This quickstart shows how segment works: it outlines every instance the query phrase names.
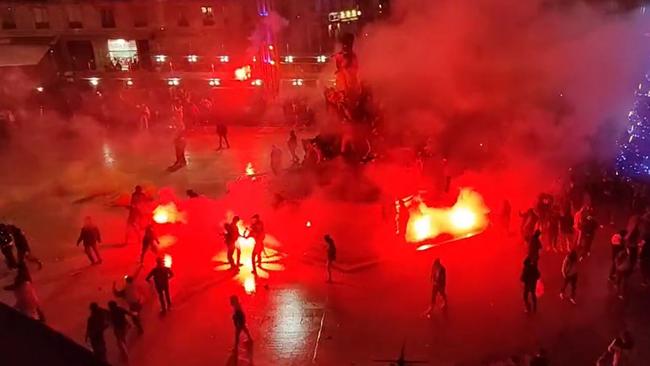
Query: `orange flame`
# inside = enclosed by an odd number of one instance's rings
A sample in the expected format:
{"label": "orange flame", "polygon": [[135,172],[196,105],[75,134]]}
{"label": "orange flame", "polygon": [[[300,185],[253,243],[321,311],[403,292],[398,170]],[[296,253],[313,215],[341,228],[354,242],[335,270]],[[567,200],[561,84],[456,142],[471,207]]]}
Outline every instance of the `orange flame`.
{"label": "orange flame", "polygon": [[255,180],[255,175],[256,173],[251,162],[248,162],[245,169],[246,175],[252,178],[252,180]]}
{"label": "orange flame", "polygon": [[172,264],[172,258],[169,254],[165,254],[163,258],[163,263],[165,267],[170,268],[171,268]]}
{"label": "orange flame", "polygon": [[248,80],[251,76],[251,69],[250,65],[245,65],[245,66],[235,69],[234,74],[236,80],[243,81]]}
{"label": "orange flame", "polygon": [[153,221],[159,224],[163,224],[181,222],[186,222],[184,214],[179,211],[174,203],[170,201],[170,203],[158,205],[153,212]]}
{"label": "orange flame", "polygon": [[446,208],[437,208],[429,207],[423,202],[418,202],[416,207],[410,206],[410,215],[405,234],[406,240],[410,242],[420,242],[428,239],[432,239],[442,234],[450,234],[456,238],[467,236],[478,233],[486,228],[489,222],[487,215],[489,211],[484,202],[482,196],[478,193],[468,188],[462,188],[456,202],[452,207]]}

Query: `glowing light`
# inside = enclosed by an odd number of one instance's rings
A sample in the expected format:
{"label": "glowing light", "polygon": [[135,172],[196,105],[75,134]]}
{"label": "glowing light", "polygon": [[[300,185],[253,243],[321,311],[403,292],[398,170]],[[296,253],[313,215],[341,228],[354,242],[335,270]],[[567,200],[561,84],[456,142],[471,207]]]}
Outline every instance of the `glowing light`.
{"label": "glowing light", "polygon": [[251,177],[252,181],[256,179],[255,175],[256,173],[251,162],[248,162],[245,169],[245,172],[247,176]]}
{"label": "glowing light", "polygon": [[268,48],[268,49],[272,51],[273,49],[274,51],[274,46],[273,45],[269,45]]}
{"label": "glowing light", "polygon": [[312,226],[311,220],[310,222],[309,219],[306,223],[306,227],[309,228],[313,227]]}
{"label": "glowing light", "polygon": [[179,86],[180,84],[180,78],[170,78],[169,80],[168,78],[167,84],[170,86]]}
{"label": "glowing light", "polygon": [[99,82],[100,79],[96,77],[92,77],[88,79],[90,84],[93,86],[98,86]]}
{"label": "glowing light", "polygon": [[196,63],[198,60],[198,56],[196,55],[188,55],[187,58],[188,62],[192,63]]}
{"label": "glowing light", "polygon": [[167,254],[165,254],[163,258],[163,263],[166,268],[171,268],[172,264],[172,259],[171,255]]}
{"label": "glowing light", "polygon": [[256,292],[256,285],[254,276],[246,276],[243,283],[245,292],[250,295]]}
{"label": "glowing light", "polygon": [[133,86],[134,84],[133,80],[131,79],[127,79],[126,81],[126,85],[129,86]]}
{"label": "glowing light", "polygon": [[303,86],[304,82],[304,80],[302,79],[293,79],[292,81],[292,85],[295,86]]}
{"label": "glowing light", "polygon": [[427,206],[421,199],[417,198],[412,201],[408,207],[410,216],[407,225],[405,237],[406,241],[417,243],[428,239],[432,239],[442,234],[449,234],[456,238],[466,237],[480,232],[486,228],[488,224],[488,220],[487,215],[490,211],[485,205],[481,196],[476,192],[467,188],[462,188],[455,203],[452,207],[435,208]]}
{"label": "glowing light", "polygon": [[166,55],[155,55],[154,57],[156,62],[159,63],[164,63],[166,61],[167,57]]}
{"label": "glowing light", "polygon": [[284,62],[287,63],[293,63],[294,61],[294,56],[289,55],[284,57]]}
{"label": "glowing light", "polygon": [[163,204],[159,205],[154,209],[152,217],[154,221],[159,224],[164,224],[180,222],[186,222],[184,215],[179,211],[174,203],[170,202],[171,203]]}
{"label": "glowing light", "polygon": [[251,76],[251,68],[248,64],[244,66],[236,69],[234,73],[235,79],[240,81],[244,81],[249,79]]}
{"label": "glowing light", "polygon": [[219,61],[222,63],[228,63],[229,61],[229,56],[227,55],[223,55],[219,56]]}
{"label": "glowing light", "polygon": [[43,92],[44,90],[44,88],[40,86],[35,88],[38,92]]}
{"label": "glowing light", "polygon": [[263,85],[263,81],[260,79],[256,79],[251,82],[251,85],[255,86],[259,86],[258,87]]}
{"label": "glowing light", "polygon": [[317,62],[319,63],[323,63],[327,62],[327,56],[324,55],[320,55],[316,57]]}
{"label": "glowing light", "polygon": [[209,79],[209,85],[215,87],[221,85],[221,80],[217,78],[212,78],[214,79]]}

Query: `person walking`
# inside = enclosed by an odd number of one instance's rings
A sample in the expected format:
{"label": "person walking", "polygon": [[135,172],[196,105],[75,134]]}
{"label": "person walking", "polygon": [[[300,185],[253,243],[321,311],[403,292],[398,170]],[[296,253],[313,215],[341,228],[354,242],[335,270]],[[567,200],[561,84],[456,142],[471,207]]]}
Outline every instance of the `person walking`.
{"label": "person walking", "polygon": [[90,216],[87,216],[84,221],[84,225],[81,229],[80,234],[77,241],[77,247],[81,243],[83,243],[84,249],[85,252],[92,265],[101,264],[102,260],[97,246],[101,241],[101,237],[100,232],[96,225],[94,225]]}
{"label": "person walking", "polygon": [[571,286],[571,292],[569,300],[572,304],[576,305],[575,299],[578,276],[577,265],[578,267],[578,255],[576,250],[571,250],[567,255],[564,260],[562,266],[562,274],[564,281],[562,287],[560,291],[560,298],[563,299],[565,298],[565,291],[567,286]]}
{"label": "person walking", "polygon": [[89,344],[96,358],[103,363],[107,363],[107,354],[106,345],[104,337],[104,331],[109,327],[108,312],[104,309],[100,308],[98,304],[94,302],[92,302],[89,307],[90,311],[90,315],[87,320],[86,327],[85,341]]}
{"label": "person walking", "polygon": [[[230,223],[224,223],[224,238],[226,243],[227,249],[227,255],[228,261],[230,265],[230,269],[233,270],[239,271],[240,261],[241,255],[241,251],[238,244],[238,240],[240,236],[238,225],[240,219],[238,216],[234,216]],[[237,259],[235,263],[234,256],[236,251]]]}
{"label": "person walking", "polygon": [[125,276],[125,286],[120,290],[117,289],[115,281],[113,284],[113,293],[115,297],[123,299],[127,303],[130,313],[131,311],[133,323],[141,336],[144,332],[141,320],[142,302],[142,295],[140,290],[135,283],[133,277],[129,276]]}
{"label": "person walking", "polygon": [[164,262],[162,258],[158,258],[156,267],[153,268],[147,276],[145,281],[149,282],[153,279],[155,288],[158,295],[161,308],[161,313],[164,314],[171,309],[171,300],[169,290],[169,281],[174,275],[170,269],[164,266]]}
{"label": "person walking", "polygon": [[[534,314],[537,310],[537,299],[536,290],[538,281],[541,276],[537,266],[537,262],[528,257],[523,261],[523,268],[520,279],[523,284],[523,297],[525,306],[525,310],[528,314],[531,310]],[[532,302],[532,307],[529,301],[529,296]]]}
{"label": "person walking", "polygon": [[237,296],[233,295],[230,298],[230,303],[233,310],[233,314],[232,317],[235,330],[234,351],[237,352],[240,340],[240,336],[242,332],[246,335],[249,342],[253,342],[252,338],[246,324],[246,317],[241,305]]}
{"label": "person walking", "polygon": [[128,353],[126,339],[131,324],[127,321],[127,316],[133,316],[129,311],[117,305],[116,301],[108,301],[108,317],[109,323],[113,329],[120,355],[123,362],[128,363]]}
{"label": "person walking", "polygon": [[252,223],[250,231],[250,235],[255,241],[251,259],[252,273],[257,274],[256,268],[259,267],[261,268],[262,260],[262,255],[264,251],[264,246],[265,234],[264,225],[257,213],[252,218]]}
{"label": "person walking", "polygon": [[332,283],[332,271],[333,265],[336,260],[336,255],[337,251],[336,246],[334,241],[329,234],[325,234],[324,239],[327,253],[327,260],[326,265],[328,278],[327,281],[328,283]]}
{"label": "person walking", "polygon": [[218,150],[220,150],[224,148],[224,144],[225,144],[225,148],[229,149],[230,145],[228,139],[228,130],[226,125],[222,122],[217,122],[216,129],[219,141],[219,145]]}
{"label": "person walking", "polygon": [[429,315],[434,310],[437,301],[437,297],[440,296],[442,300],[441,308],[445,309],[447,305],[446,286],[446,269],[441,263],[440,259],[438,257],[433,263],[431,276],[432,284],[431,304],[428,313]]}
{"label": "person walking", "polygon": [[143,265],[145,255],[147,251],[151,250],[155,254],[157,254],[158,250],[159,241],[152,224],[148,224],[145,230],[142,240],[142,246],[139,264]]}

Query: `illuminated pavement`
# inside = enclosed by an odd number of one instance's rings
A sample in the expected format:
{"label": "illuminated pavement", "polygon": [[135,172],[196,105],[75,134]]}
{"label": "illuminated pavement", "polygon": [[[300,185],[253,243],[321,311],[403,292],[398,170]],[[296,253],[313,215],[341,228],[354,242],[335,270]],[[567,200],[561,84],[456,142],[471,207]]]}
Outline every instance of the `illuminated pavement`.
{"label": "illuminated pavement", "polygon": [[[173,312],[160,319],[157,304],[150,288],[144,312],[145,336],[130,339],[131,365],[249,365],[252,358],[256,365],[372,365],[372,359],[396,357],[405,342],[408,358],[428,360],[432,365],[478,365],[487,360],[499,360],[513,354],[532,353],[541,345],[549,350],[555,365],[591,365],[621,327],[627,326],[637,338],[634,360],[649,359],[648,335],[650,295],[633,280],[631,301],[621,302],[612,296],[606,284],[608,249],[603,235],[595,244],[596,252],[583,269],[576,308],[558,299],[560,254],[544,253],[540,267],[546,289],[536,318],[524,316],[518,281],[523,247],[489,231],[477,237],[416,254],[412,246],[396,243],[377,205],[340,203],[319,199],[302,202],[299,206],[260,212],[280,253],[253,284],[245,268],[236,278],[222,268],[223,250],[218,224],[231,208],[248,217],[253,213],[242,201],[258,199],[230,188],[233,197],[205,210],[190,211],[188,230],[181,225],[160,229],[174,232],[180,242],[170,247],[176,276],[172,281]],[[0,208],[3,217],[10,217],[30,235],[35,253],[45,260],[45,269],[33,275],[50,325],[82,344],[89,301],[108,302],[112,282],[137,270],[138,245],[121,246],[126,209],[110,206],[137,183],[174,189],[180,196],[188,187],[211,197],[225,197],[226,183],[241,176],[249,160],[261,173],[266,170],[271,142],[284,147],[285,132],[271,128],[263,130],[236,129],[230,138],[235,150],[215,152],[212,137],[198,135],[188,138],[189,167],[171,174],[163,170],[173,161],[173,148],[166,138],[134,139],[115,143],[116,138],[68,146],[70,155],[85,159],[69,159],[44,142],[42,155],[21,154],[11,165],[18,176],[0,177],[0,184],[8,194],[3,195]],[[82,217],[91,213],[104,233],[104,265],[92,267],[74,243]],[[429,320],[424,315],[429,299],[429,271],[433,257],[440,257],[447,267],[450,306],[447,313],[438,312]],[[244,343],[236,356],[232,353],[233,335],[228,296],[239,294],[254,340],[252,345]],[[338,242],[340,264],[346,273],[335,272],[335,284],[325,284],[321,235],[329,231]],[[111,331],[106,332],[110,360],[119,365]],[[11,303],[11,294],[1,293],[0,300]],[[154,258],[148,257],[143,271],[150,269]]]}

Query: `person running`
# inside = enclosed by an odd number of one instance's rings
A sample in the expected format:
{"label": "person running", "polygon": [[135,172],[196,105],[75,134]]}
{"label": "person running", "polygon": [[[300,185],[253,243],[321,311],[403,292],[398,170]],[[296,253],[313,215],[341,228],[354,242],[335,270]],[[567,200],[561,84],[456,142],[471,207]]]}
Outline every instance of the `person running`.
{"label": "person running", "polygon": [[150,282],[153,277],[154,284],[159,300],[161,307],[161,313],[164,314],[171,309],[171,300],[169,290],[169,281],[173,276],[173,272],[168,268],[164,266],[164,262],[162,258],[158,258],[156,267],[154,267],[146,277],[146,281]]}
{"label": "person running", "polygon": [[17,261],[22,262],[26,260],[33,263],[36,263],[40,271],[43,266],[41,261],[37,258],[32,255],[29,243],[26,236],[22,230],[18,227],[14,225],[6,225],[13,238],[13,241],[16,249],[17,255]]}
{"label": "person running", "polygon": [[432,268],[431,278],[432,282],[432,289],[431,302],[430,307],[428,313],[430,314],[434,309],[437,301],[437,297],[440,296],[442,300],[441,308],[445,309],[447,305],[446,286],[446,269],[441,263],[440,259],[438,257],[434,262]]}
{"label": "person running", "polygon": [[264,251],[264,246],[265,234],[264,225],[257,213],[252,218],[252,223],[250,231],[250,236],[253,238],[255,242],[252,254],[251,263],[252,261],[252,272],[257,275],[256,266],[261,268],[262,260],[262,255]]}
{"label": "person running", "polygon": [[122,298],[127,304],[132,315],[132,319],[135,326],[137,328],[138,334],[142,335],[144,331],[142,326],[140,314],[142,310],[142,295],[140,290],[134,282],[133,276],[126,276],[124,289],[118,290],[114,281],[112,289],[114,296],[118,298]]}
{"label": "person running", "polygon": [[291,155],[292,161],[294,165],[298,164],[300,160],[299,159],[297,155],[298,142],[297,137],[297,136],[294,130],[291,130],[289,136],[287,143],[288,148]]}
{"label": "person running", "polygon": [[127,310],[117,305],[116,301],[108,301],[108,316],[109,324],[112,326],[121,358],[124,363],[128,362],[128,352],[126,343],[126,339],[130,325],[127,319],[127,316],[133,317],[133,315]]}
{"label": "person running", "polygon": [[145,255],[147,251],[151,250],[155,254],[157,254],[159,242],[158,238],[155,232],[152,224],[148,224],[146,228],[142,240],[142,246],[139,265],[143,265]]}
{"label": "person running", "polygon": [[625,250],[625,239],[627,236],[627,231],[623,229],[613,235],[610,241],[611,245],[611,264],[610,268],[609,277],[610,281],[614,281],[616,276],[616,259],[619,253],[623,250]]}
{"label": "person running", "polygon": [[230,298],[230,303],[232,307],[233,311],[232,317],[235,330],[235,334],[234,347],[235,353],[238,349],[240,340],[240,336],[243,331],[246,336],[249,342],[253,342],[253,340],[248,329],[246,325],[246,318],[240,303],[238,297],[233,294]]}
{"label": "person running", "polygon": [[327,260],[326,265],[328,278],[327,281],[328,283],[332,283],[332,271],[333,265],[336,260],[336,252],[337,254],[336,246],[334,241],[328,233],[324,238],[327,254]]}
{"label": "person running", "polygon": [[101,264],[102,260],[97,246],[101,241],[101,237],[100,232],[96,225],[94,225],[90,216],[87,216],[84,220],[84,224],[81,229],[80,234],[77,241],[77,247],[81,243],[83,243],[84,249],[85,252],[92,265]]}
{"label": "person running", "polygon": [[[534,314],[537,310],[537,297],[536,293],[537,283],[541,276],[537,266],[537,262],[532,260],[531,258],[526,258],[523,263],[523,268],[520,279],[523,284],[523,297],[525,306],[525,310],[528,314],[531,310]],[[529,300],[529,296],[532,302],[532,308]]]}
{"label": "person running", "polygon": [[571,294],[569,298],[570,302],[575,305],[576,303],[575,299],[578,276],[577,268],[578,264],[578,255],[576,250],[571,250],[567,255],[564,260],[562,266],[562,274],[564,281],[562,287],[560,291],[560,298],[563,299],[565,298],[565,291],[567,286],[571,286]]}
{"label": "person running", "polygon": [[87,320],[86,328],[85,341],[90,344],[92,350],[96,358],[103,363],[107,363],[107,359],[106,354],[107,354],[106,345],[104,337],[104,331],[109,327],[108,312],[104,309],[100,308],[98,304],[94,302],[92,302],[89,307],[90,311],[90,315]]}
{"label": "person running", "polygon": [[[224,236],[227,248],[227,253],[228,261],[232,270],[240,271],[239,270],[241,254],[241,251],[238,244],[238,240],[240,236],[238,225],[240,219],[238,216],[234,216],[230,223],[224,223]],[[236,251],[237,259],[236,264],[233,257]]]}

